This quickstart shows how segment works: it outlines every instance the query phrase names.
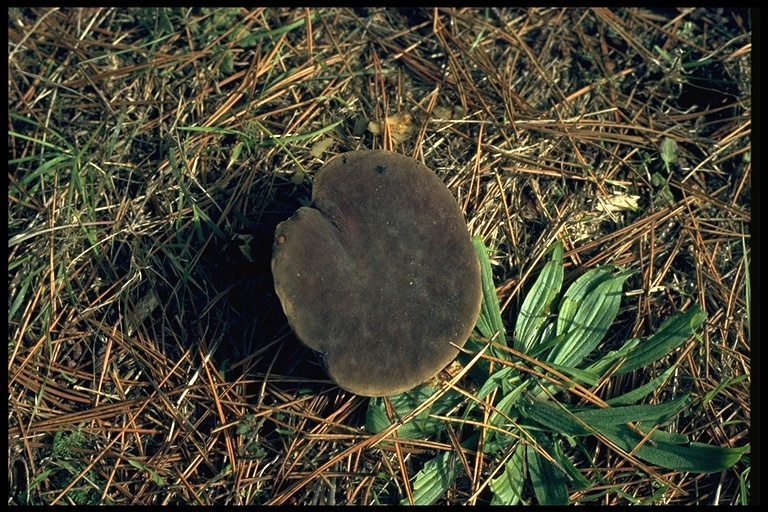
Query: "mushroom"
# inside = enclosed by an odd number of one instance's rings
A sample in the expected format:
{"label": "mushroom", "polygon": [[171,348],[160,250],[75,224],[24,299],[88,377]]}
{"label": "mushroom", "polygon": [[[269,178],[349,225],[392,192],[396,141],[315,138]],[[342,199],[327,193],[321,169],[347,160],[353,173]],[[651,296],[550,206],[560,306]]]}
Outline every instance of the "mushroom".
{"label": "mushroom", "polygon": [[403,392],[428,381],[453,360],[470,335],[480,310],[481,298],[480,269],[461,210],[449,189],[430,169],[410,157],[383,150],[362,150],[336,155],[321,168],[314,179],[311,206],[299,208],[293,216],[276,226],[272,263],[275,289],[292,330],[305,345],[322,354],[329,376],[342,388],[362,396],[385,396]]}

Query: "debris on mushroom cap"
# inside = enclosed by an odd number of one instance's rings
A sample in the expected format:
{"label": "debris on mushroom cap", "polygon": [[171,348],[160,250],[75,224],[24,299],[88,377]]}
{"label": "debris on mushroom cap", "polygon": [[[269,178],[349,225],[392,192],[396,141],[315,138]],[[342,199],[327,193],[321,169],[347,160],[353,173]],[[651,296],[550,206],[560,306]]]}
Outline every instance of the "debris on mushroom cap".
{"label": "debris on mushroom cap", "polygon": [[305,345],[323,354],[329,376],[344,389],[363,396],[385,396],[405,391],[429,380],[453,360],[470,335],[479,313],[481,297],[480,269],[461,210],[448,188],[430,169],[409,157],[383,150],[346,152],[331,159],[318,172],[313,182],[312,205],[300,209],[276,228],[272,264],[275,288],[291,327]]}

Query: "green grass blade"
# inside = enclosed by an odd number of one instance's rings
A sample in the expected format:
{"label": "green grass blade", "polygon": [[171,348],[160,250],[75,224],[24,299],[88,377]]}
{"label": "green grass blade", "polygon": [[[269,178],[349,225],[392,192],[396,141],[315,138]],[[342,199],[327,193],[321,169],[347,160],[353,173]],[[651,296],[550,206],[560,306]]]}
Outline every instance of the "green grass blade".
{"label": "green grass blade", "polygon": [[62,167],[71,165],[73,157],[72,155],[64,154],[60,154],[51,158],[43,163],[36,169],[28,175],[23,177],[19,182],[20,185],[26,188],[33,188],[33,192],[36,190],[36,186],[32,185],[34,181],[38,183],[53,174],[60,166]]}
{"label": "green grass blade", "polygon": [[[751,289],[750,266],[750,260],[748,256],[748,250],[746,246],[746,234],[741,237],[743,265],[744,263],[745,279],[744,294],[747,316],[747,325],[746,323],[748,337],[751,339],[751,309]],[[744,229],[742,225],[742,231]]]}
{"label": "green grass blade", "polygon": [[[209,216],[193,202],[190,202],[191,206],[192,206],[194,215],[197,217],[214,232],[219,239],[224,240],[228,239],[227,235],[223,232]],[[203,239],[204,238],[201,233],[200,237]]]}
{"label": "green grass blade", "polygon": [[[178,127],[179,131],[207,133],[222,135],[236,135],[242,137],[250,146],[281,144],[299,142],[314,138],[330,131],[340,125],[344,121],[337,121],[314,131],[309,133],[289,136],[281,137],[265,129],[263,130],[269,138],[258,142],[254,137],[242,131],[216,127],[194,126]],[[260,129],[263,126],[258,125]]]}
{"label": "green grass blade", "polygon": [[[302,26],[306,23],[307,19],[303,17],[294,22],[278,28],[270,30],[259,31],[254,33],[245,32],[245,36],[235,42],[242,48],[249,48],[257,45],[262,40],[271,40],[275,37],[294,30]],[[310,21],[313,21],[318,13],[314,12],[309,15]]]}
{"label": "green grass blade", "polygon": [[151,469],[147,467],[139,462],[133,459],[129,459],[128,461],[130,465],[140,470],[148,473],[158,487],[164,487],[165,483],[161,476]]}
{"label": "green grass blade", "polygon": [[751,377],[751,374],[743,374],[731,377],[730,377],[720,382],[714,389],[709,391],[702,396],[701,402],[703,406],[707,406],[711,400],[712,400],[725,389],[733,385],[748,379]]}

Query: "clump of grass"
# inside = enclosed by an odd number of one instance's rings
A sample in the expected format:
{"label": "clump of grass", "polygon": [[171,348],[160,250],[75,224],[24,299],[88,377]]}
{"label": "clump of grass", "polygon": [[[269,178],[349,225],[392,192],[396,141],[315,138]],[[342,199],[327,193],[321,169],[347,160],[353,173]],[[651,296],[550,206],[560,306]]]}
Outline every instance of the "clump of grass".
{"label": "clump of grass", "polygon": [[[722,472],[700,473],[666,467],[634,447],[654,448],[675,434],[731,452],[749,446],[751,195],[751,11],[736,9],[418,9],[11,8],[9,12],[9,501],[19,503],[212,504],[420,502],[430,488],[436,504],[563,501],[563,484],[553,491],[534,482],[564,474],[567,501],[592,504],[667,503],[696,505],[747,502],[751,491],[748,453]],[[333,387],[315,358],[291,335],[271,286],[269,263],[273,227],[309,199],[312,174],[331,153],[380,146],[421,159],[449,185],[465,212],[471,231],[490,249],[489,304],[498,304],[462,374],[449,386],[373,403]],[[588,275],[623,295],[599,343],[575,355],[555,343],[563,305],[553,300],[563,288],[577,303],[589,294]],[[624,348],[626,340],[652,340],[681,314],[693,322],[668,357],[627,370],[593,366]],[[656,410],[659,416],[582,435],[574,417],[605,405]],[[562,287],[533,285],[544,269],[557,267],[547,249],[562,243]],[[521,318],[532,289],[546,290],[550,310]],[[451,473],[436,493],[422,476],[444,461]],[[641,443],[621,445],[611,434],[645,435],[649,423],[660,426]],[[74,438],[70,455],[51,456]],[[387,119],[409,120],[406,127],[389,126]],[[658,387],[639,397],[650,381]],[[626,405],[609,402],[630,395]]]}

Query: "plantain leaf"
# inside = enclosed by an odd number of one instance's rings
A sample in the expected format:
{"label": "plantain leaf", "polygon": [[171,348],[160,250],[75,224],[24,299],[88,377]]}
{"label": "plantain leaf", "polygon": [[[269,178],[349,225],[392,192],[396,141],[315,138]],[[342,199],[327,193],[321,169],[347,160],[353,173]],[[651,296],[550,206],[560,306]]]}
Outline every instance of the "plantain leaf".
{"label": "plantain leaf", "polygon": [[[566,477],[562,470],[539,454],[530,444],[527,448],[527,456],[529,471],[533,488],[539,505],[568,505],[568,494]],[[532,433],[538,445],[549,454],[552,455],[553,451],[551,442],[547,437],[539,433]]]}
{"label": "plantain leaf", "polygon": [[[503,396],[489,416],[488,421],[489,425],[498,429],[507,430],[513,427],[508,420],[516,421],[517,417],[517,411],[515,407],[519,400],[522,393],[528,385],[524,384],[513,391]],[[513,440],[509,435],[494,429],[486,429],[487,437],[486,446],[493,451],[506,447]]]}
{"label": "plantain leaf", "polygon": [[578,311],[587,294],[595,289],[601,283],[606,281],[611,278],[612,267],[598,267],[587,272],[580,277],[567,289],[559,303],[558,307],[557,330],[558,333],[564,333],[572,330],[571,326]]}
{"label": "plantain leaf", "polygon": [[[745,453],[750,449],[748,445],[740,448],[729,448],[694,442],[690,443],[673,443],[660,439],[661,436],[650,435],[651,442],[643,440],[640,435],[624,425],[612,425],[601,429],[602,434],[628,453],[632,453],[638,458],[650,463],[669,469],[677,471],[699,473],[711,473],[725,471],[738,462]],[[647,430],[641,427],[642,432]]]}
{"label": "plantain leaf", "polygon": [[687,404],[689,396],[685,395],[668,402],[646,405],[632,405],[589,410],[574,412],[574,416],[588,424],[596,430],[601,432],[606,425],[618,425],[635,422],[648,422],[655,426],[667,421],[678,413]]}
{"label": "plantain leaf", "polygon": [[664,372],[647,383],[636,388],[622,395],[606,400],[607,405],[616,406],[625,405],[637,402],[641,400],[661,387],[663,383],[667,380],[676,369],[674,366],[668,369]]}
{"label": "plantain leaf", "polygon": [[[457,460],[456,454],[452,451],[444,452],[425,463],[423,468],[416,474],[412,482],[412,494],[415,505],[432,505],[441,497],[442,497],[455,480],[458,475],[461,465]],[[407,499],[403,499],[400,505],[407,505],[409,504]]]}
{"label": "plantain leaf", "polygon": [[[401,426],[397,431],[399,437],[410,439],[433,436],[443,431],[445,426],[442,420],[431,418],[430,414],[444,414],[455,407],[465,399],[455,391],[450,390],[435,401],[430,408],[424,411],[411,421]],[[407,392],[387,397],[391,404],[397,418],[401,418],[416,408],[435,392],[436,388],[423,386]],[[371,433],[377,433],[390,426],[391,422],[387,416],[384,398],[370,398],[366,414],[365,429]]]}
{"label": "plantain leaf", "polygon": [[[501,316],[498,297],[496,293],[491,267],[486,248],[481,237],[473,237],[472,242],[480,263],[482,294],[481,310],[476,323],[476,328],[482,337],[488,340],[492,339],[497,343],[506,346],[505,328]],[[480,360],[469,369],[469,376],[476,382],[487,382],[490,375],[490,363],[486,360]],[[487,348],[486,354],[502,360],[509,360],[508,353],[492,345]],[[470,337],[465,346],[467,350],[477,352],[487,347],[474,337]],[[461,351],[458,356],[459,363],[466,366],[474,356]]]}
{"label": "plantain leaf", "polygon": [[562,287],[563,277],[563,248],[562,243],[558,241],[549,249],[552,253],[550,260],[545,265],[536,281],[524,300],[516,322],[515,330],[514,349],[527,354],[531,352],[535,345],[546,340],[542,340],[541,331],[543,326],[553,312],[556,297]]}
{"label": "plantain leaf", "polygon": [[500,387],[507,388],[510,382],[514,382],[518,384],[520,380],[519,373],[514,367],[507,367],[493,373],[485,382],[475,394],[477,401],[483,401],[491,392]]}
{"label": "plantain leaf", "polygon": [[491,480],[490,487],[493,494],[491,501],[491,505],[516,505],[520,503],[522,498],[523,486],[525,481],[524,464],[524,450],[522,444],[518,444],[512,448],[514,452],[504,465],[504,469],[499,476]]}
{"label": "plantain leaf", "polygon": [[623,346],[618,350],[610,351],[602,356],[602,357],[586,368],[588,370],[599,375],[603,375],[606,372],[617,362],[627,357],[628,354],[640,343],[640,339],[636,338],[632,338],[624,342]]}
{"label": "plantain leaf", "polygon": [[[688,397],[681,398],[664,404],[617,407],[599,410],[578,412],[574,414],[548,401],[534,402],[520,408],[521,414],[538,422],[553,432],[565,435],[582,436],[594,433],[602,434],[627,453],[632,453],[639,459],[668,469],[687,472],[706,473],[723,471],[734,465],[750,447],[729,448],[697,443],[689,443],[687,436],[658,430],[651,431],[657,424],[673,416],[682,405],[683,399]],[[644,421],[649,423],[636,425],[641,432],[650,432],[649,439],[645,439],[624,423]]]}
{"label": "plantain leaf", "polygon": [[695,333],[705,320],[707,315],[698,303],[685,312],[677,312],[663,322],[657,331],[645,341],[629,352],[625,361],[614,374],[621,375],[641,368],[666,356]]}
{"label": "plantain leaf", "polygon": [[581,384],[586,384],[590,386],[596,386],[599,380],[599,375],[598,375],[592,371],[579,369],[554,363],[549,363],[549,366],[563,374],[570,376],[575,381]]}
{"label": "plantain leaf", "polygon": [[[635,422],[648,422],[654,426],[664,422],[675,415],[685,404],[689,397],[684,396],[677,399],[660,404],[646,405],[636,405],[585,410],[572,412],[548,400],[535,400],[521,406],[520,411],[522,415],[536,421],[553,432],[574,436],[583,436],[595,433],[602,433],[605,427]],[[684,437],[675,439],[688,439]]]}
{"label": "plantain leaf", "polygon": [[570,485],[580,490],[585,490],[589,488],[593,485],[575,465],[567,455],[563,451],[562,446],[562,442],[556,439],[553,446],[554,450],[554,457],[558,462],[560,466],[565,472],[570,481]]}
{"label": "plantain leaf", "polygon": [[632,273],[624,272],[610,278],[600,271],[590,271],[573,284],[577,287],[576,296],[565,302],[570,317],[562,322],[558,319],[558,336],[565,335],[565,339],[550,353],[547,360],[553,363],[568,366],[576,366],[593,351],[603,338],[617,315],[621,299],[621,290],[626,279]]}
{"label": "plantain leaf", "polygon": [[[412,487],[412,495],[415,505],[432,505],[443,496],[456,479],[462,467],[457,455],[451,450],[440,454],[425,463],[423,467],[414,477],[411,483]],[[476,433],[461,444],[463,448],[471,449],[478,443],[478,437]],[[401,500],[401,505],[409,505],[408,499]]]}
{"label": "plantain leaf", "polygon": [[498,297],[494,285],[492,271],[486,248],[481,237],[476,236],[471,240],[480,262],[481,278],[483,297],[481,307],[481,311],[477,321],[477,328],[482,336],[487,339],[492,339],[497,333],[501,333],[496,340],[499,343],[506,344],[504,333],[505,329],[501,316]]}
{"label": "plantain leaf", "polygon": [[521,415],[537,422],[551,431],[560,433],[564,435],[577,436],[586,436],[594,433],[594,430],[580,422],[575,416],[564,409],[548,400],[536,400],[521,404],[520,411]]}

